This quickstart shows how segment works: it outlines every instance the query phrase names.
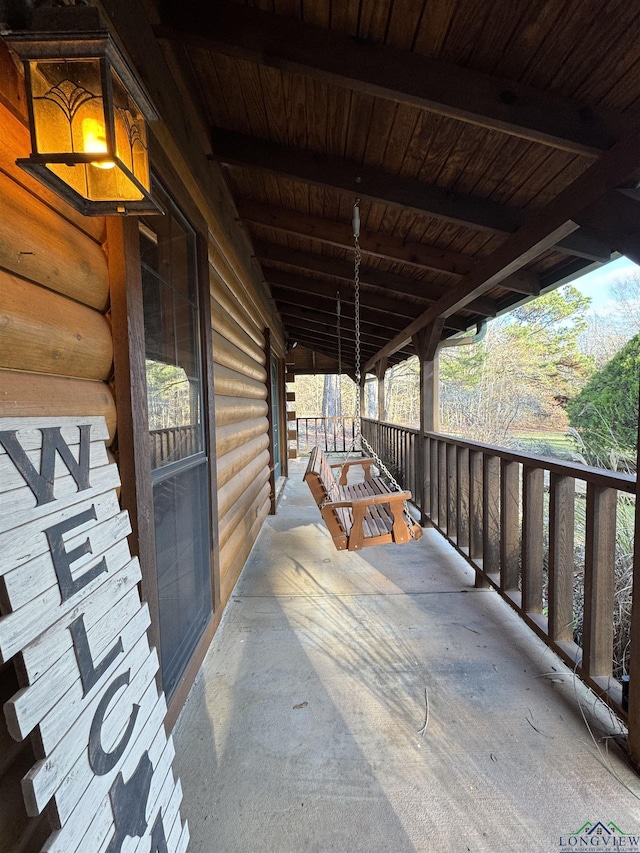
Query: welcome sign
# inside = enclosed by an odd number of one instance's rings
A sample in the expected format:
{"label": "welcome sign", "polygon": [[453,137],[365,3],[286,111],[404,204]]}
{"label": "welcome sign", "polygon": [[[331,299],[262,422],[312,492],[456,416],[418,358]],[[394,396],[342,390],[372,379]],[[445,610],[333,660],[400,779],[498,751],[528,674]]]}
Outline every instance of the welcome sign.
{"label": "welcome sign", "polygon": [[148,645],[149,611],[139,598],[140,566],[131,556],[126,537],[131,531],[127,512],[121,512],[115,489],[120,485],[117,466],[109,462],[105,444],[108,434],[104,418],[60,418],[52,419],[0,419],[0,662],[14,658],[21,688],[3,707],[11,737],[21,741],[33,732],[38,761],[21,782],[28,815],[37,816],[50,804],[57,826],[42,849],[51,853],[185,853],[189,842],[188,828],[180,819],[181,786],[171,771],[175,747],[164,731],[165,700],[156,687],[157,655]]}

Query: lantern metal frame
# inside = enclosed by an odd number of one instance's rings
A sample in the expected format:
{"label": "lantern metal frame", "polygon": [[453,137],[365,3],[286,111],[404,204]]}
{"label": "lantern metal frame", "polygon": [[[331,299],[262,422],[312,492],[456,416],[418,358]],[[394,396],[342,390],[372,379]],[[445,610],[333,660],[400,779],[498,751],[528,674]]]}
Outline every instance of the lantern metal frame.
{"label": "lantern metal frame", "polygon": [[[97,8],[85,6],[67,6],[61,8],[36,10],[31,30],[11,33],[4,39],[24,63],[32,151],[29,157],[16,160],[18,165],[86,216],[164,213],[151,194],[151,179],[148,146],[148,123],[158,119],[158,114],[150,98],[101,18]],[[80,62],[99,63],[100,95],[77,88],[85,99],[100,98],[102,102],[105,147],[98,153],[82,151],[39,152],[31,64],[39,61],[68,63],[69,68]],[[116,147],[116,109],[113,88],[113,75],[119,79],[128,97],[138,110],[138,117],[145,125],[142,138],[146,161],[146,187],[122,160]],[[110,168],[114,165],[139,194],[136,198],[98,199],[87,198],[48,167],[54,165]],[[71,141],[73,134],[73,115],[70,111],[69,125]],[[139,128],[134,125],[129,129],[139,133]]]}

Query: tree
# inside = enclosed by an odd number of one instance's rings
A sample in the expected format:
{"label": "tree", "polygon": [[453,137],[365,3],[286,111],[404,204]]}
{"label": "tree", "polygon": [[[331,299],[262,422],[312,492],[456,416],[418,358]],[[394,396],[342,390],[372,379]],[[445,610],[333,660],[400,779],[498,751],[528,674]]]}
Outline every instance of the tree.
{"label": "tree", "polygon": [[634,467],[636,454],[638,422],[638,405],[640,357],[640,333],[622,348],[601,371],[595,374],[579,394],[569,401],[567,409],[571,424],[581,436],[588,460],[607,468],[617,469],[621,460]]}
{"label": "tree", "polygon": [[618,304],[620,308],[621,313],[624,317],[627,328],[631,328],[632,333],[637,333],[640,328],[640,274],[628,275],[625,279],[618,279],[611,284],[610,289],[610,293]]}
{"label": "tree", "polygon": [[443,430],[478,440],[498,444],[507,444],[514,429],[561,428],[566,424],[566,417],[560,405],[579,390],[593,372],[593,361],[579,351],[578,339],[586,324],[584,315],[591,301],[574,287],[569,285],[519,307],[505,317],[490,323],[485,340],[473,346],[442,350],[440,363],[442,419]]}
{"label": "tree", "polygon": [[593,359],[594,367],[599,371],[614,357],[637,330],[636,328],[629,332],[627,323],[623,323],[617,318],[607,315],[592,315],[588,318],[586,327],[579,337],[579,347],[582,352]]}

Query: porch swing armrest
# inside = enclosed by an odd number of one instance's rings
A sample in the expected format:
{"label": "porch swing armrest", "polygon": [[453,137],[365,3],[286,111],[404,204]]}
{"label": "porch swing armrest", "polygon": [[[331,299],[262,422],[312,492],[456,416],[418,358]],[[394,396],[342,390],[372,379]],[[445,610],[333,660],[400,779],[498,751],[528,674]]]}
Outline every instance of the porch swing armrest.
{"label": "porch swing armrest", "polygon": [[370,457],[363,457],[339,463],[331,463],[329,468],[334,469],[340,468],[342,472],[339,482],[341,486],[347,484],[347,473],[350,468],[354,466],[359,466],[363,468],[365,481],[368,481],[372,479],[371,472],[371,465],[376,461]]}
{"label": "porch swing armrest", "polygon": [[330,466],[332,468],[348,468],[355,465],[361,465],[374,463],[376,461],[371,457],[363,457],[341,462],[335,463],[331,463]]}

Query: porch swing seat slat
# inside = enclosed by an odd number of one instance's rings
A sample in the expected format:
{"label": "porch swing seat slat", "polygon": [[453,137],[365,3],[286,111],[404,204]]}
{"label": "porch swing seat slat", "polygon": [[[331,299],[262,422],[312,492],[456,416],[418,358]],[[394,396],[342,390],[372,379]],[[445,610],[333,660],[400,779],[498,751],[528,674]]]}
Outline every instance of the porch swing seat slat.
{"label": "porch swing seat slat", "polygon": [[[422,536],[422,529],[415,523],[411,531],[403,517],[404,502],[412,497],[410,492],[393,490],[382,478],[371,476],[371,466],[374,460],[370,458],[360,458],[343,463],[329,464],[321,447],[314,447],[311,452],[304,478],[308,485],[335,544],[337,550],[359,550],[363,547],[382,544],[401,544]],[[348,484],[348,471],[355,466],[361,467],[364,473],[364,481]],[[332,468],[342,468],[339,482],[334,481]]]}

